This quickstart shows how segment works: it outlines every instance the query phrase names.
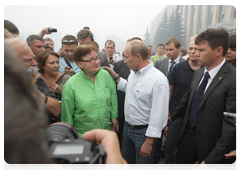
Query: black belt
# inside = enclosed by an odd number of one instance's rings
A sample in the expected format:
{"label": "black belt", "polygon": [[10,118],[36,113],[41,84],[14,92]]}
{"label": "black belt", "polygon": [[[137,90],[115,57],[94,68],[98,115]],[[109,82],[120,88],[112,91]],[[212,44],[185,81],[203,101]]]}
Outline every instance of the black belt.
{"label": "black belt", "polygon": [[142,129],[148,127],[148,125],[132,125],[126,122],[130,129]]}

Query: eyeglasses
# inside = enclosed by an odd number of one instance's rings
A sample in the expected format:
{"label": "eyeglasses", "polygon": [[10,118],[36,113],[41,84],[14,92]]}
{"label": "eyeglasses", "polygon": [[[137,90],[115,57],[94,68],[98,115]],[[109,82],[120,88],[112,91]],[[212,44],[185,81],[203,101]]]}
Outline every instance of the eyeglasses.
{"label": "eyeglasses", "polygon": [[99,61],[100,61],[101,57],[96,57],[98,58],[92,58],[89,60],[80,60],[80,62],[86,62],[93,63]]}
{"label": "eyeglasses", "polygon": [[77,44],[77,41],[75,40],[63,40],[62,43],[65,44]]}

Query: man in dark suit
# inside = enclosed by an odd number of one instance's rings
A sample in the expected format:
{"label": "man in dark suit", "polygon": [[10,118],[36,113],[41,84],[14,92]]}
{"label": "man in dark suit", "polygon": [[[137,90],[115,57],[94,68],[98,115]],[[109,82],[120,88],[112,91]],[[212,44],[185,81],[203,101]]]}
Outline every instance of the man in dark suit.
{"label": "man in dark suit", "polygon": [[[117,132],[118,137],[120,145],[121,151],[122,149],[122,145],[123,129],[125,120],[124,115],[124,107],[125,97],[125,93],[119,90],[117,90],[118,106],[118,117],[117,119],[119,123],[119,132]],[[130,69],[129,68],[124,61],[125,60],[122,60],[115,62],[113,70],[121,77],[127,80],[130,73]]]}
{"label": "man in dark suit", "polygon": [[163,59],[156,61],[155,67],[160,70],[163,74],[169,78],[171,71],[174,66],[180,62],[185,61],[179,54],[179,53],[181,49],[181,45],[180,41],[176,38],[172,37],[174,38],[171,38],[166,42],[165,47],[166,51],[166,55],[167,57]]}
{"label": "man in dark suit", "polygon": [[225,61],[224,56],[226,55],[229,45],[229,36],[226,30],[222,29],[208,29],[197,36],[194,43],[197,45],[197,51],[196,53],[198,60],[204,67],[196,71],[188,91],[184,96],[176,108],[170,116],[171,120],[174,120],[182,114],[185,114],[184,117],[179,137],[178,150],[176,157],[176,163],[185,164],[190,164],[194,163],[198,160],[201,163],[213,164],[222,163],[226,163],[225,154],[236,149],[236,138],[234,139],[236,128],[232,117],[223,115],[223,112],[236,113],[236,69],[227,62]]}
{"label": "man in dark suit", "polygon": [[[159,70],[169,79],[172,70],[175,65],[186,60],[182,58],[179,54],[179,53],[181,49],[181,45],[180,41],[176,38],[173,37],[168,40],[167,41],[165,45],[166,53],[166,55],[167,57],[163,59],[157,60],[155,64],[155,67]],[[156,149],[155,155],[154,162],[156,165],[159,161],[160,157],[165,157],[165,151],[162,151],[162,135],[160,139],[159,137],[157,140]]]}
{"label": "man in dark suit", "polygon": [[[81,45],[87,44],[94,43],[94,40],[93,35],[91,31],[86,29],[84,29],[80,30],[77,34],[77,38],[80,46]],[[100,60],[100,65],[101,67],[104,66],[110,67],[108,60],[105,53],[100,52],[99,50],[97,53],[98,57],[102,58]]]}

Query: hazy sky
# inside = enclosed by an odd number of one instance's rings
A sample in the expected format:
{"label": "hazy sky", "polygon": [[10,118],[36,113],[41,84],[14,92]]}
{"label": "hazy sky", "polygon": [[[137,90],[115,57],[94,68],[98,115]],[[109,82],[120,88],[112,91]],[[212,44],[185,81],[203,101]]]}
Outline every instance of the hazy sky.
{"label": "hazy sky", "polygon": [[[25,40],[27,35],[33,34],[37,34],[44,28],[50,26],[54,28],[57,28],[58,32],[51,35],[47,35],[44,37],[50,37],[56,42],[55,51],[57,51],[60,47],[56,41],[60,42],[61,38],[65,35],[70,34],[76,36],[77,32],[85,26],[89,26],[94,35],[95,40],[99,43],[100,49],[104,48],[104,44],[106,40],[106,36],[114,35],[120,37],[124,41],[135,36],[139,37],[143,39],[148,26],[150,29],[150,23],[161,11],[166,5],[156,5],[152,4],[140,5],[115,5],[111,5],[43,5],[10,5],[5,8],[4,13],[4,18],[13,22],[20,30],[20,37]],[[116,50],[121,51],[125,49],[118,49],[116,43]]]}

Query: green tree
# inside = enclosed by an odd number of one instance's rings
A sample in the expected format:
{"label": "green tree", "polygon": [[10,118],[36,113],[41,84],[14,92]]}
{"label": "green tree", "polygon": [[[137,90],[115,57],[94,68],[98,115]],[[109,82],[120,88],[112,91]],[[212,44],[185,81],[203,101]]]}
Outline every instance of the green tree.
{"label": "green tree", "polygon": [[161,21],[159,24],[155,33],[152,45],[153,47],[153,51],[157,51],[157,45],[161,43],[164,44],[165,44],[169,37],[168,36],[168,17],[167,12],[166,10]]}
{"label": "green tree", "polygon": [[169,38],[174,37],[178,39],[181,43],[181,46],[184,47],[185,47],[185,33],[182,21],[183,19],[181,17],[179,9],[180,9],[180,8],[179,4],[176,9],[173,11],[171,16],[169,20],[168,28],[169,34]]}
{"label": "green tree", "polygon": [[148,26],[146,32],[144,35],[144,39],[143,42],[147,45],[145,46],[151,45],[151,39],[150,34],[148,28]]}
{"label": "green tree", "polygon": [[178,5],[174,13],[174,18],[173,31],[174,37],[178,39],[181,43],[182,47],[185,47],[185,30],[183,26],[181,15],[179,10],[180,8],[180,6]]}

